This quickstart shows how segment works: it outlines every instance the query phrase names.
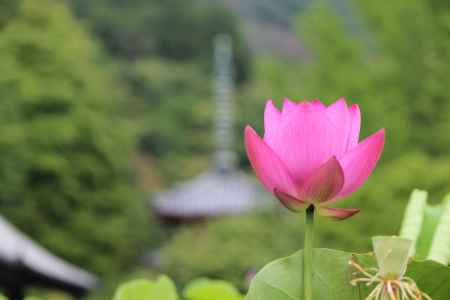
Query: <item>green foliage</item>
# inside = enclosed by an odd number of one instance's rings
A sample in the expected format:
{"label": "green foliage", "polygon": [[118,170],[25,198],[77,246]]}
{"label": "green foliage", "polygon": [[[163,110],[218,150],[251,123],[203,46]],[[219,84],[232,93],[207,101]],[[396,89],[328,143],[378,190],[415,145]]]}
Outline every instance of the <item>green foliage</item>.
{"label": "green foliage", "polygon": [[[156,280],[142,279],[135,279],[120,285],[117,289],[112,299],[117,300],[178,300],[177,290],[172,280],[168,276],[160,275]],[[185,300],[244,300],[244,296],[242,296],[234,286],[227,282],[222,280],[212,280],[205,278],[193,279],[184,289],[183,294]],[[23,300],[54,299],[47,296],[42,298],[32,297],[27,297]],[[0,300],[8,300],[7,298],[0,294]],[[58,300],[63,298],[54,298]],[[111,299],[106,297],[103,299]]]}
{"label": "green foliage", "polygon": [[433,300],[443,300],[447,299],[450,294],[450,285],[448,284],[450,280],[450,271],[449,267],[444,266],[441,264],[434,261],[426,260],[428,261],[414,261],[408,265],[407,276],[414,279],[421,290],[431,296]]}
{"label": "green foliage", "polygon": [[172,281],[168,277],[164,276],[160,276],[156,281],[152,281],[143,279],[131,281],[120,286],[114,296],[113,300],[148,300],[152,299],[165,300],[178,300],[178,298],[175,286]]}
{"label": "green foliage", "polygon": [[148,185],[164,185],[193,175],[207,167],[212,141],[211,122],[214,115],[211,110],[212,98],[212,85],[213,39],[217,33],[229,33],[233,39],[236,76],[238,82],[243,82],[248,78],[250,71],[250,55],[242,36],[239,20],[229,9],[218,2],[172,0],[168,1],[144,0],[101,0],[97,1],[81,0],[72,2],[74,11],[91,27],[114,60],[122,74],[123,81],[132,93],[135,99],[129,99],[129,105],[133,118],[139,125],[139,150],[154,163],[151,170],[159,179],[155,184],[151,181]]}
{"label": "green foliage", "polygon": [[[357,287],[350,285],[353,270],[348,262],[353,258],[364,262],[363,266],[367,268],[376,265],[372,255],[356,255],[351,253],[326,249],[314,249],[314,272],[313,283],[314,299],[331,300],[335,299],[360,300],[366,299],[369,289],[361,284]],[[272,262],[266,266],[257,274],[252,283],[246,300],[298,300],[303,299],[302,274],[303,256],[301,250],[292,255]],[[447,300],[450,293],[450,285],[447,284],[450,279],[450,268],[441,265],[430,261],[415,262],[408,265],[407,276],[415,281],[420,289],[429,295],[435,300]]]}
{"label": "green foliage", "polygon": [[14,1],[6,0],[0,0],[0,29],[16,14],[18,10],[21,3],[21,0]]}
{"label": "green foliage", "polygon": [[234,47],[234,62],[237,80],[243,83],[250,75],[250,59],[249,52],[243,38],[237,17],[226,7],[217,2],[172,0],[168,1],[142,0],[123,1],[119,0],[103,0],[95,1],[81,0],[72,2],[74,11],[90,26],[103,43],[108,53],[112,55],[125,82],[134,97],[129,100],[130,112],[139,125],[140,150],[154,162],[151,172],[157,173],[158,180],[147,185],[164,185],[193,175],[207,167],[212,142],[211,121],[214,115],[212,111],[212,86],[213,38],[220,33],[229,33],[233,39]]}
{"label": "green foliage", "polygon": [[417,258],[422,259],[426,258],[447,265],[450,261],[450,198],[448,195],[442,204],[431,206],[427,204],[427,193],[423,191],[415,190],[412,194],[407,207],[400,232],[400,236],[413,240],[416,248],[415,254]]}
{"label": "green foliage", "polygon": [[[171,279],[165,276],[159,276],[156,281],[144,279],[135,280],[121,285],[115,293],[113,300],[148,300],[152,299],[163,300],[178,300],[176,288]],[[218,280],[211,280],[202,278],[194,280],[188,284],[184,290],[183,294],[186,300],[242,300],[244,299],[234,287],[226,281]]]}
{"label": "green foliage", "polygon": [[229,9],[218,3],[211,2],[204,4],[199,1],[167,0],[163,2],[156,0],[98,0],[94,2],[87,0],[82,0],[72,3],[79,15],[87,20],[106,46],[108,51],[120,58],[133,59],[152,56],[157,56],[172,60],[185,62],[194,61],[209,65],[212,55],[212,40],[215,35],[221,33],[229,33],[235,42],[236,52],[235,62],[237,67],[237,76],[239,81],[247,78],[249,69],[249,52],[243,41],[239,26],[239,22]]}
{"label": "green foliage", "polygon": [[263,23],[273,24],[280,27],[284,27],[290,29],[292,21],[294,20],[299,11],[312,1],[308,0],[287,0],[275,2],[268,0],[249,0],[235,3],[239,14],[246,18],[251,18]]}
{"label": "green foliage", "polygon": [[152,189],[155,185],[159,188],[175,181],[189,177],[207,168],[212,141],[211,122],[214,115],[211,109],[212,99],[212,85],[213,39],[217,33],[227,33],[233,37],[235,74],[238,82],[244,82],[250,75],[250,55],[241,33],[240,22],[230,9],[218,2],[172,0],[168,1],[146,0],[101,0],[95,1],[81,0],[72,2],[72,7],[77,14],[94,32],[116,63],[122,75],[122,80],[132,93],[134,97],[128,100],[130,113],[139,127],[139,149],[144,157],[151,161],[150,171],[157,180],[145,183]]}
{"label": "green foliage", "polygon": [[238,292],[236,288],[229,283],[225,281],[221,280],[212,280],[203,278],[194,280],[188,284],[185,288],[183,292],[184,297],[188,300],[244,300],[244,297]]}
{"label": "green foliage", "polygon": [[442,210],[440,219],[435,232],[433,239],[428,257],[428,259],[432,260],[448,265],[450,262],[450,196],[447,195],[441,207]]}
{"label": "green foliage", "polygon": [[150,153],[159,159],[154,163],[165,179],[172,181],[192,176],[207,167],[207,159],[212,149],[212,134],[211,130],[213,113],[211,94],[212,83],[204,73],[196,65],[176,63],[167,60],[147,59],[145,60],[138,60],[127,68],[127,81],[131,84],[134,95],[142,100],[136,109],[147,112],[141,122],[142,130],[140,134],[140,150],[146,153]]}
{"label": "green foliage", "polygon": [[0,80],[0,132],[0,210],[8,219],[47,248],[73,262],[97,272],[111,272],[132,259],[141,248],[144,231],[139,229],[146,216],[134,190],[129,160],[131,156],[134,137],[132,129],[120,115],[119,99],[124,95],[120,85],[114,80],[106,65],[103,70],[97,65],[102,58],[97,46],[72,16],[63,1],[51,0],[38,1],[27,0],[22,3],[18,12],[0,32],[0,62],[2,69]]}
{"label": "green foliage", "polygon": [[416,244],[422,228],[425,208],[427,204],[426,202],[428,194],[426,191],[415,189],[412,193],[405,211],[402,223],[400,230],[399,236],[411,240],[413,243],[413,247],[410,254],[412,257],[416,252]]}
{"label": "green foliage", "polygon": [[[127,269],[124,271],[114,273],[109,275],[102,278],[101,286],[91,292],[86,298],[88,300],[111,300],[114,296],[120,286],[125,283],[134,281],[138,279],[148,280],[154,282],[161,274],[158,270],[151,268],[146,267],[141,263],[137,264],[129,264]],[[56,298],[55,300],[64,300]]]}
{"label": "green foliage", "polygon": [[[248,217],[240,217],[230,218],[210,223],[206,226],[201,225],[183,229],[175,235],[172,241],[165,245],[161,252],[161,268],[181,284],[187,284],[192,278],[200,277],[223,278],[241,289],[245,289],[244,280],[246,273],[262,266],[266,263],[278,257],[287,255],[299,248],[302,233],[301,224],[295,219],[279,214],[264,214]],[[186,250],[188,246],[190,251]]]}
{"label": "green foliage", "polygon": [[349,32],[343,16],[339,16],[328,6],[314,6],[299,17],[298,29],[301,37],[310,48],[315,59],[305,67],[297,81],[303,97],[316,97],[332,100],[337,97],[344,96],[350,100],[361,104],[364,119],[363,124],[364,133],[373,132],[381,126],[386,127],[387,137],[385,156],[391,157],[400,155],[405,149],[419,149],[433,153],[447,154],[450,146],[448,114],[450,113],[450,92],[444,78],[450,78],[450,67],[448,63],[450,53],[449,30],[450,11],[448,7],[438,10],[433,8],[433,1],[419,0],[403,0],[387,5],[383,2],[366,0],[353,2],[354,11],[358,14],[358,23],[354,24],[353,31]]}
{"label": "green foliage", "polygon": [[[378,1],[350,1],[351,16],[340,14],[334,7],[334,1],[317,1],[297,17],[297,34],[309,51],[309,56],[298,62],[266,57],[259,58],[254,68],[252,84],[245,87],[239,95],[239,106],[243,111],[239,121],[240,127],[250,123],[262,130],[262,111],[266,100],[271,97],[279,103],[285,96],[297,100],[320,98],[328,104],[343,96],[350,102],[360,104],[362,112],[362,138],[367,136],[382,127],[386,128],[387,139],[383,159],[392,159],[400,156],[406,151],[423,151],[433,155],[447,155],[450,145],[448,116],[450,112],[450,90],[446,82],[450,77],[450,29],[450,7],[438,1],[414,0],[401,0],[391,4]],[[241,162],[246,162],[245,153],[241,151]]]}

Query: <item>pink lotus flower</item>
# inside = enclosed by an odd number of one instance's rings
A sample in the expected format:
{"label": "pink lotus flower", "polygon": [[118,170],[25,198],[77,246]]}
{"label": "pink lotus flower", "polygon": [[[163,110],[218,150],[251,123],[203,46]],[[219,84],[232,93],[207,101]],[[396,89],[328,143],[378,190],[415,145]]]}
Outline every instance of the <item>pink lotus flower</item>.
{"label": "pink lotus flower", "polygon": [[265,134],[262,140],[250,125],[245,128],[245,143],[248,156],[252,166],[263,185],[281,201],[289,210],[300,211],[312,204],[316,207],[321,215],[343,219],[350,217],[359,211],[358,209],[347,209],[331,208],[327,206],[351,194],[363,184],[376,166],[384,147],[385,133],[383,128],[358,144],[361,120],[360,111],[358,105],[352,105],[348,107],[344,99],[340,99],[327,107],[318,100],[296,103],[285,98],[281,112],[274,106],[271,100],[267,101],[264,117]]}

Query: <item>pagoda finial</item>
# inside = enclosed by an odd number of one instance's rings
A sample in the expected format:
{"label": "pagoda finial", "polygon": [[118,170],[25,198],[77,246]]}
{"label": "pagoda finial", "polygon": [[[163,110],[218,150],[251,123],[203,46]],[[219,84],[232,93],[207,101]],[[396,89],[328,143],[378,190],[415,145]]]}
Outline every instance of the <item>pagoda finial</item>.
{"label": "pagoda finial", "polygon": [[220,34],[215,37],[214,42],[214,52],[215,74],[214,86],[215,94],[216,113],[215,128],[216,142],[215,167],[220,171],[226,172],[234,169],[235,159],[235,154],[232,149],[233,141],[233,106],[232,102],[233,92],[233,64],[232,41],[231,37],[226,34]]}

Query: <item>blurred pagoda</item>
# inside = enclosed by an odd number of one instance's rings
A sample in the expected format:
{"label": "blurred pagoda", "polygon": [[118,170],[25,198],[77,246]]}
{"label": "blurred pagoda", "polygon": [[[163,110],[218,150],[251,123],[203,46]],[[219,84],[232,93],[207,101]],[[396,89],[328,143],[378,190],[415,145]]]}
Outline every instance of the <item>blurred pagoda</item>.
{"label": "blurred pagoda", "polygon": [[95,276],[55,256],[34,242],[14,227],[0,216],[0,290],[6,294],[10,300],[22,300],[26,290],[29,287],[43,287],[51,289],[58,289],[66,292],[76,297],[81,297],[89,291],[97,286],[98,282]]}
{"label": "blurred pagoda", "polygon": [[264,204],[264,195],[260,187],[254,181],[235,167],[236,155],[232,148],[234,139],[233,134],[233,86],[232,41],[228,35],[218,35],[214,41],[215,78],[214,83],[216,111],[215,131],[216,147],[213,163],[209,170],[188,181],[179,184],[169,191],[158,193],[152,203],[159,217],[166,221],[176,223],[193,222],[213,217],[246,213]]}

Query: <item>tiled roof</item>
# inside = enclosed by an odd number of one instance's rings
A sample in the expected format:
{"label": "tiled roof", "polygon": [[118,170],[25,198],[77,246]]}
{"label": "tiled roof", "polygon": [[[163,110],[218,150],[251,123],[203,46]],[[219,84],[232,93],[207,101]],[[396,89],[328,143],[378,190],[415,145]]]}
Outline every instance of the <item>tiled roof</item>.
{"label": "tiled roof", "polygon": [[211,217],[225,215],[245,213],[262,206],[266,203],[267,195],[263,193],[259,185],[243,173],[238,171],[221,172],[219,171],[209,171],[198,176],[189,181],[181,183],[169,191],[157,194],[154,200],[153,205],[160,216],[178,218],[192,218]]}
{"label": "tiled roof", "polygon": [[[81,269],[55,256],[42,247],[38,245],[0,216],[0,267],[6,268],[13,273],[16,271],[21,274],[27,274],[27,276],[14,276],[10,274],[9,278],[18,278],[19,282],[13,283],[22,286],[37,284],[36,283],[63,289],[75,294],[82,294],[98,285],[96,277]],[[32,278],[37,282],[28,282]],[[3,278],[0,278],[0,286],[2,283]]]}

